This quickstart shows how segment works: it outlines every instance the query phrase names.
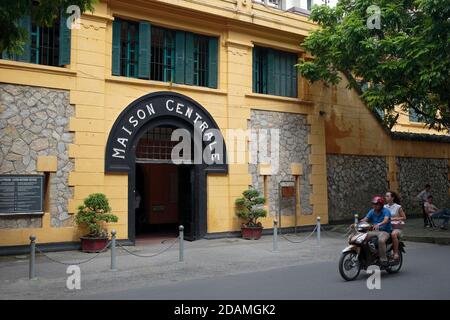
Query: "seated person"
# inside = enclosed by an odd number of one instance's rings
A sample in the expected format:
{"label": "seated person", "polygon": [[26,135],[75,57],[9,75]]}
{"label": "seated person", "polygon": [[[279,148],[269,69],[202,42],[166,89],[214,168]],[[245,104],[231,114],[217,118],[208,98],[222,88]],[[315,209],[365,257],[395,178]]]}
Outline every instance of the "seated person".
{"label": "seated person", "polygon": [[441,226],[441,229],[446,230],[448,229],[448,225],[450,217],[450,209],[446,208],[444,208],[440,210],[432,203],[433,199],[434,198],[430,195],[429,195],[424,205],[425,210],[428,215],[433,218],[443,218],[443,222]]}
{"label": "seated person", "polygon": [[379,196],[374,196],[371,202],[373,207],[368,213],[361,221],[371,222],[373,225],[373,231],[369,231],[367,236],[367,240],[368,240],[374,237],[378,237],[378,248],[380,261],[382,266],[388,265],[386,253],[386,242],[389,238],[392,231],[391,218],[390,213],[388,209],[384,208],[384,201],[383,197]]}
{"label": "seated person", "polygon": [[399,204],[400,200],[397,194],[392,191],[388,191],[385,196],[385,198],[387,203],[383,206],[390,211],[391,217],[391,222],[394,228],[391,234],[393,246],[394,257],[395,261],[399,259],[399,240],[402,231],[399,228],[395,228],[395,224],[399,225],[406,220],[406,215],[401,205]]}

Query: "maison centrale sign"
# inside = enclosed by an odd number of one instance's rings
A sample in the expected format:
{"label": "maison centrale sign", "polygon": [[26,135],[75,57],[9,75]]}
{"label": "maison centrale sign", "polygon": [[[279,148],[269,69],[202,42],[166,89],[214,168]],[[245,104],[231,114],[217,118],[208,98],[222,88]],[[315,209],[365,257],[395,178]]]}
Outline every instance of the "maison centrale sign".
{"label": "maison centrale sign", "polygon": [[43,214],[44,187],[44,175],[0,175],[0,215],[23,214]]}
{"label": "maison centrale sign", "polygon": [[[200,105],[190,98],[180,94],[171,92],[158,92],[144,96],[133,102],[119,115],[111,130],[106,147],[105,162],[105,172],[129,172],[134,164],[135,155],[134,151],[140,137],[149,129],[160,126],[170,126],[176,129],[172,135],[172,141],[180,141],[180,148],[187,146],[182,154],[189,155],[189,159],[174,159],[174,164],[186,163],[203,164],[207,166],[207,170],[212,170],[218,172],[227,172],[225,144],[217,124],[208,112]],[[190,153],[192,143],[194,152],[191,157]]]}

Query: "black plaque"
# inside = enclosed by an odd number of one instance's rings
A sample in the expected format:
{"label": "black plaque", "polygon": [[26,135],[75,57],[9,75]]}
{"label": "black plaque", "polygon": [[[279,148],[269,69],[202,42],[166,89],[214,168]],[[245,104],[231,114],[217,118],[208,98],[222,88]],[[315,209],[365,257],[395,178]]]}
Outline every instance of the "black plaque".
{"label": "black plaque", "polygon": [[43,192],[44,188],[44,175],[0,175],[0,215],[21,214],[43,214],[43,206],[44,196]]}

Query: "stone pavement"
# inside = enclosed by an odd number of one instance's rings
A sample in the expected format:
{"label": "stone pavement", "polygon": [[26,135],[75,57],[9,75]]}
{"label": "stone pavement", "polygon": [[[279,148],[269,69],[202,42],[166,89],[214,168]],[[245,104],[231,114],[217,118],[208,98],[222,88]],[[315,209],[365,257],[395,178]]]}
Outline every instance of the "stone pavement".
{"label": "stone pavement", "polygon": [[[81,265],[81,290],[67,290],[66,285],[68,274],[66,274],[67,266],[52,262],[38,253],[36,260],[36,279],[29,281],[28,276],[28,256],[18,256],[0,257],[0,299],[76,299],[104,292],[112,292],[137,287],[163,285],[185,280],[211,278],[219,276],[253,272],[325,261],[335,261],[346,244],[343,234],[327,232],[322,232],[322,238],[319,246],[314,235],[302,243],[293,243],[280,236],[277,253],[272,251],[272,235],[264,236],[259,240],[255,241],[238,238],[230,238],[185,242],[184,262],[178,262],[178,243],[163,254],[149,258],[136,257],[118,248],[117,266],[118,271],[110,272],[110,252],[104,252],[90,262]],[[51,258],[64,262],[79,261],[92,257],[92,255],[76,251],[48,253]],[[163,243],[126,248],[133,252],[142,255],[155,253],[168,246],[172,240],[168,240]],[[292,241],[301,241],[310,233],[298,233],[300,234],[287,236]]]}
{"label": "stone pavement", "polygon": [[[403,239],[406,241],[420,242],[441,244],[450,245],[450,230],[442,230],[439,228],[423,228],[423,218],[412,218],[408,219],[403,230]],[[340,233],[346,232],[349,224],[339,225],[331,226],[330,230]],[[436,221],[438,225],[441,221]]]}

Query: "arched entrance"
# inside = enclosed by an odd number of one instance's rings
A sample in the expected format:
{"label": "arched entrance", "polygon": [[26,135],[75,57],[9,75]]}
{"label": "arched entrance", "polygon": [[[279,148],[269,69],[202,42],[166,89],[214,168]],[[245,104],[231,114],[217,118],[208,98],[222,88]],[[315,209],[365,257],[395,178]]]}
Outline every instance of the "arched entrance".
{"label": "arched entrance", "polygon": [[[170,224],[176,225],[182,223],[185,227],[185,236],[189,241],[201,238],[207,233],[207,200],[206,175],[211,172],[218,173],[227,173],[226,154],[225,143],[216,123],[209,113],[198,103],[186,96],[171,92],[156,92],[142,97],[133,102],[119,115],[110,132],[107,143],[105,157],[105,173],[128,173],[128,236],[131,241],[135,242],[137,227],[141,227],[142,220],[147,225]],[[181,156],[182,161],[173,161],[172,150],[180,150],[180,145],[185,148],[175,154]],[[179,132],[190,135],[188,140],[173,134]],[[138,201],[141,208],[136,210]]]}

